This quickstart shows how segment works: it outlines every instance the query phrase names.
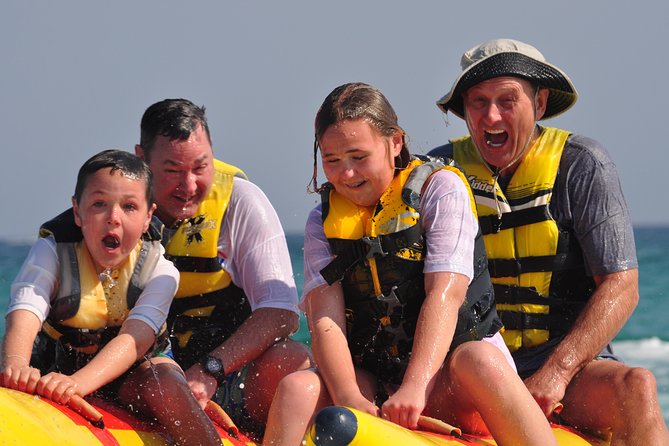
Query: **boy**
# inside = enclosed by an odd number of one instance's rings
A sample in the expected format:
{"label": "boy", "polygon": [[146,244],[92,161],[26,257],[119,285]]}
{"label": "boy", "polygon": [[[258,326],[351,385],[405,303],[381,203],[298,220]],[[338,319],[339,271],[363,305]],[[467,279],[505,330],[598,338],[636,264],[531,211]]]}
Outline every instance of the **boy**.
{"label": "boy", "polygon": [[73,395],[85,396],[94,392],[104,397],[115,397],[158,420],[177,444],[220,444],[219,436],[191,393],[182,371],[172,360],[162,353],[170,349],[164,331],[165,319],[178,284],[178,270],[164,258],[157,231],[149,225],[156,206],[152,201],[152,178],[149,168],[136,156],[120,150],[106,150],[90,158],[80,169],[71,208],[42,226],[40,234],[12,286],[2,353],[1,383],[6,387],[43,396],[65,405]]}

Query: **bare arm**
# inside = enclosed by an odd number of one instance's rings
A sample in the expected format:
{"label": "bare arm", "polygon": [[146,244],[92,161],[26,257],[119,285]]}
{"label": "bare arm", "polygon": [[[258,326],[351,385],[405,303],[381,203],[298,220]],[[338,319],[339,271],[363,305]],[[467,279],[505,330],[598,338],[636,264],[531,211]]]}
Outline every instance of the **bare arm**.
{"label": "bare arm", "polygon": [[323,285],[310,292],[306,297],[307,313],[312,340],[312,350],[321,375],[326,384],[329,393],[334,404],[352,407],[372,414],[377,415],[378,409],[373,402],[368,400],[363,396],[356,379],[356,374],[347,342],[345,312],[343,291],[340,283],[336,283],[331,286]]}
{"label": "bare arm", "polygon": [[29,367],[33,343],[41,326],[41,322],[35,314],[27,310],[16,310],[8,314],[6,321],[6,331],[2,348],[2,375],[0,375],[0,384],[6,387],[33,394],[40,376],[39,370]]}
{"label": "bare arm", "polygon": [[638,302],[638,269],[628,270],[595,277],[597,288],[568,334],[552,353],[544,365],[533,375],[525,380],[527,386],[544,411],[548,415],[559,401],[563,398],[567,386],[578,372],[595,357],[615,336],[630,317]]}
{"label": "bare arm", "polygon": [[[217,357],[223,362],[224,372],[228,374],[239,369],[259,357],[272,345],[279,339],[286,338],[299,327],[298,317],[293,311],[271,308],[260,308],[252,313],[234,333],[218,347],[211,351],[210,355]],[[215,392],[218,384],[214,378],[205,372],[200,364],[196,363],[186,371],[186,377],[192,391],[202,408]]]}
{"label": "bare arm", "polygon": [[260,308],[253,312],[230,337],[209,354],[221,358],[225,367],[225,372],[229,373],[239,369],[257,358],[279,339],[286,338],[298,328],[298,315],[291,311],[273,308]]}
{"label": "bare arm", "polygon": [[94,391],[117,378],[127,371],[134,363],[142,358],[154,343],[156,338],[153,330],[149,325],[142,321],[132,319],[124,322],[117,336],[104,346],[87,365],[77,371],[71,377],[77,382],[80,395],[85,395]]}
{"label": "bare arm", "polygon": [[134,362],[141,358],[155,341],[155,333],[146,323],[135,320],[126,321],[117,337],[111,341],[85,366],[70,376],[54,372],[41,377],[37,369],[30,368],[28,362],[31,355],[33,342],[41,326],[37,317],[31,312],[24,310],[16,310],[7,316],[7,333],[3,345],[3,386],[31,393],[37,393],[58,402],[65,404],[74,393],[84,396],[96,390],[126,372]]}
{"label": "bare arm", "polygon": [[417,324],[410,361],[401,386],[398,390],[383,406],[382,412],[389,420],[406,427],[415,428],[426,403],[435,376],[442,365],[450,348],[458,318],[458,311],[464,300],[468,285],[468,277],[457,273],[438,272],[425,274],[426,297],[421,308]]}

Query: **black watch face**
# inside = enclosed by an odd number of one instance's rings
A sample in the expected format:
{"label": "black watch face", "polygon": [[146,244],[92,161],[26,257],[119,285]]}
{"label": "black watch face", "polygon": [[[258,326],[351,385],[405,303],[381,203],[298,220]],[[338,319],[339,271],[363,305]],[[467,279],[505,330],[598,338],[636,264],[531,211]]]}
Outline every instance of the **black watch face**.
{"label": "black watch face", "polygon": [[205,367],[208,372],[212,374],[217,374],[221,372],[222,365],[220,361],[213,357],[208,357],[206,361]]}

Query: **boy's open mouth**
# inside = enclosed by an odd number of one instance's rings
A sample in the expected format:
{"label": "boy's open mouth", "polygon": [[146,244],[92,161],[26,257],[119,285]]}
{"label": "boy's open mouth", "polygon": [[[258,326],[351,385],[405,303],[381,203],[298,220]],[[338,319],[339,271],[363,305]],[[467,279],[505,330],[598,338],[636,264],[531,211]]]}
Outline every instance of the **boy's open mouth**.
{"label": "boy's open mouth", "polygon": [[102,241],[104,246],[109,249],[114,249],[120,246],[120,241],[118,237],[113,235],[108,235],[104,237]]}

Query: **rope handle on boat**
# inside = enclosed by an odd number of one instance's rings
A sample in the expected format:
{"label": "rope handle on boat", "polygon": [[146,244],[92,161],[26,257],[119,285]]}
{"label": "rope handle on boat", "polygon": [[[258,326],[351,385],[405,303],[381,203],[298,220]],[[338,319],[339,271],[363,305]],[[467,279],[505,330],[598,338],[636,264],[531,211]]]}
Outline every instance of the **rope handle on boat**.
{"label": "rope handle on boat", "polygon": [[103,429],[104,427],[103,415],[94,407],[89,403],[81,397],[77,395],[73,395],[68,402],[67,406],[82,416],[89,421],[90,421],[93,426]]}
{"label": "rope handle on boat", "polygon": [[73,395],[65,405],[79,414],[97,428],[104,429],[105,427],[102,414],[93,406],[81,397],[77,395]]}
{"label": "rope handle on boat", "polygon": [[459,437],[462,435],[461,429],[451,425],[441,420],[423,415],[420,415],[417,426],[421,429],[432,432]]}
{"label": "rope handle on boat", "polygon": [[[83,398],[77,395],[73,395],[68,402],[67,406],[84,417],[86,419],[92,423],[95,427],[104,428],[103,415],[89,403],[84,400]],[[0,386],[4,386],[2,375],[0,375]]]}
{"label": "rope handle on boat", "polygon": [[239,432],[239,430],[225,410],[212,400],[209,400],[206,405],[204,410],[207,415],[213,422],[217,424],[222,428],[230,435],[236,438]]}
{"label": "rope handle on boat", "polygon": [[564,422],[561,416],[564,407],[562,402],[557,402],[552,409],[550,414],[548,417],[549,422],[557,424],[564,424]]}

